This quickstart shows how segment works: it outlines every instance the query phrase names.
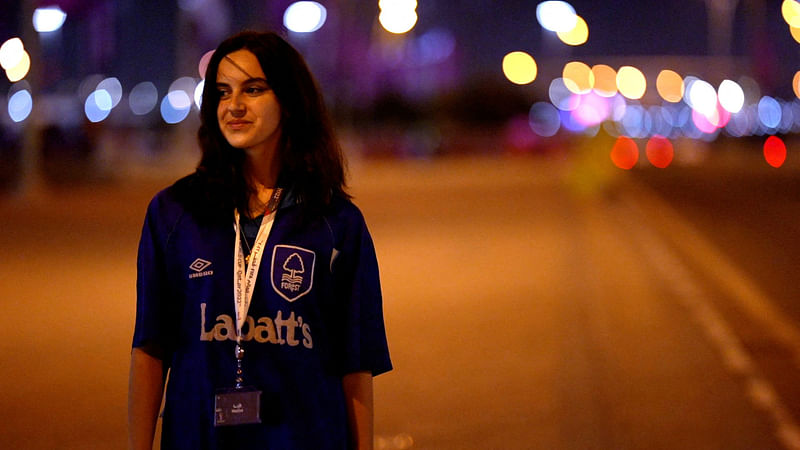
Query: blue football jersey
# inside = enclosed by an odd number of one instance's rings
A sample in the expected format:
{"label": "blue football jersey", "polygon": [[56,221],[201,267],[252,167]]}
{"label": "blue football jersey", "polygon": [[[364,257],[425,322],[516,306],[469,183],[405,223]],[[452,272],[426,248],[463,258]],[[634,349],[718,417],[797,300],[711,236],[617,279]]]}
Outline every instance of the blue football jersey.
{"label": "blue football jersey", "polygon": [[385,333],[378,267],[373,243],[360,210],[348,200],[336,198],[327,214],[315,220],[301,220],[301,206],[288,194],[282,199],[262,257],[252,299],[242,331],[244,384],[262,391],[260,413],[262,423],[214,428],[214,393],[234,385],[236,366],[235,352],[234,257],[235,234],[232,213],[230,222],[209,223],[197,219],[178,199],[175,185],[156,194],[148,208],[139,245],[136,318],[133,346],[157,350],[169,371],[162,427],[162,449],[221,449],[233,447],[275,449],[345,449],[348,445],[348,428],[341,376],[356,371],[370,371],[374,376],[392,369]]}

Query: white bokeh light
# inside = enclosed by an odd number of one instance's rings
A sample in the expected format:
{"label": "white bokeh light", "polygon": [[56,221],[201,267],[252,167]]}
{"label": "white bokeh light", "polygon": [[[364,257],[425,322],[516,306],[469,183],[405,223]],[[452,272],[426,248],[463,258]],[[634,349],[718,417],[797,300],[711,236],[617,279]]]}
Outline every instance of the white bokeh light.
{"label": "white bokeh light", "polygon": [[66,13],[57,6],[50,6],[48,7],[38,8],[34,11],[33,18],[33,24],[36,31],[41,33],[46,32],[52,32],[60,29],[63,25],[67,17]]}
{"label": "white bokeh light", "polygon": [[24,57],[25,53],[23,42],[20,38],[17,37],[6,40],[0,47],[0,65],[3,69],[8,70],[18,65]]}
{"label": "white bokeh light", "polygon": [[709,115],[713,114],[717,106],[717,96],[716,91],[711,84],[703,80],[697,79],[689,87],[687,96],[693,109],[704,115]]}
{"label": "white bokeh light", "polygon": [[381,25],[385,30],[395,34],[403,34],[413,29],[417,22],[418,18],[416,11],[417,4],[417,0],[380,0],[379,5],[380,13],[378,18]]}
{"label": "white bokeh light", "polygon": [[536,12],[537,19],[541,26],[549,31],[558,32],[569,32],[575,27],[578,19],[574,8],[568,3],[564,1],[546,1],[537,5]]}
{"label": "white bokeh light", "polygon": [[198,110],[199,109],[200,109],[202,105],[202,94],[204,89],[205,81],[206,80],[201,80],[197,85],[194,92],[194,102]]}
{"label": "white bokeh light", "polygon": [[720,85],[718,91],[718,95],[719,101],[722,107],[729,112],[736,113],[740,111],[744,105],[745,98],[743,89],[735,81],[725,79]]}
{"label": "white bokeh light", "polygon": [[323,5],[313,1],[300,1],[292,4],[286,9],[283,18],[284,26],[291,31],[301,33],[309,33],[319,30],[325,23],[327,16],[327,11]]}

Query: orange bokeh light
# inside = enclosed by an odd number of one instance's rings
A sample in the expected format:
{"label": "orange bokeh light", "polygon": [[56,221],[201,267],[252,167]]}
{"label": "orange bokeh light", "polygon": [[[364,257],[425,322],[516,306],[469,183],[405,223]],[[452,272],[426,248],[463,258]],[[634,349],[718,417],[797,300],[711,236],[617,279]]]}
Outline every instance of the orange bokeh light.
{"label": "orange bokeh light", "polygon": [[773,167],[777,168],[782,166],[786,159],[787,151],[785,144],[778,136],[769,136],[764,144],[763,151],[766,162]]}
{"label": "orange bokeh light", "polygon": [[639,150],[634,140],[625,136],[620,136],[616,141],[611,151],[610,157],[614,165],[621,169],[629,170],[635,166],[639,158]]}
{"label": "orange bokeh light", "polygon": [[612,97],[617,93],[616,78],[616,71],[608,65],[599,64],[592,67],[592,72],[594,76],[594,91],[599,95],[605,97]]}
{"label": "orange bokeh light", "polygon": [[793,78],[792,85],[793,91],[798,98],[800,98],[800,71],[796,72]]}
{"label": "orange bokeh light", "polygon": [[654,166],[662,169],[668,167],[672,162],[674,155],[674,151],[672,143],[666,138],[655,134],[646,144],[646,155],[651,164]]}
{"label": "orange bokeh light", "polygon": [[663,99],[674,104],[682,100],[684,93],[684,82],[680,75],[673,71],[665,69],[660,72],[656,81],[656,87],[658,92]]}
{"label": "orange bokeh light", "polygon": [[562,72],[562,77],[567,88],[567,89],[576,94],[583,94],[589,92],[593,88],[595,81],[591,68],[586,64],[579,61],[572,61],[565,65]]}

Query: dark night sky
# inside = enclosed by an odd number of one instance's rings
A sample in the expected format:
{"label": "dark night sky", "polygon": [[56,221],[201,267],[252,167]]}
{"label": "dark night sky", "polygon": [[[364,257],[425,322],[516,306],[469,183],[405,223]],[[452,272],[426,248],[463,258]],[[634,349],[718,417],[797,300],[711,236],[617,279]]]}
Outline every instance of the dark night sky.
{"label": "dark night sky", "polygon": [[[504,54],[516,50],[527,51],[537,58],[552,56],[567,56],[580,59],[607,56],[657,55],[687,55],[702,56],[708,53],[708,27],[705,0],[572,0],[572,5],[588,23],[590,34],[588,44],[574,48],[563,45],[538,25],[535,12],[539,0],[474,0],[454,2],[447,0],[419,0],[418,11],[420,18],[414,33],[420,34],[434,27],[449,29],[456,37],[461,55],[461,69],[468,76],[496,70]],[[792,73],[799,68],[798,53],[800,45],[793,41],[781,17],[779,0],[738,0],[731,48],[734,55],[767,57],[779,62],[784,73]],[[132,0],[109,0],[118,10],[126,8],[135,10],[136,20],[116,27],[117,52],[124,55],[114,61],[108,72],[135,63],[144,70],[152,70],[154,61],[137,62],[135,57],[159,58],[174,50],[174,27],[166,22],[162,13],[175,16],[176,3]],[[254,17],[248,10],[260,10],[262,18],[288,6],[292,0],[236,0],[234,18]],[[20,32],[11,17],[19,16],[19,0],[3,0],[0,9],[0,42]],[[350,22],[369,31],[377,14],[377,0],[348,0],[359,7],[350,6],[360,16]],[[80,2],[76,0],[53,0],[62,1],[73,19],[89,9],[84,5],[105,4],[103,0]],[[78,70],[97,70],[82,62],[71,60]],[[159,20],[140,16],[148,10],[159,12]],[[167,78],[172,75],[162,67],[156,70]],[[317,0],[332,7],[339,2]],[[132,73],[138,79],[142,74]]]}

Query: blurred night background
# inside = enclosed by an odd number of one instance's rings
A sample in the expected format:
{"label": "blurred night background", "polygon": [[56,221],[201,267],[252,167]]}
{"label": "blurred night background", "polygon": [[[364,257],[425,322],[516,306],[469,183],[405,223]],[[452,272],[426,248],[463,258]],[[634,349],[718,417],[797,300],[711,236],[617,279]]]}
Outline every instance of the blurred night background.
{"label": "blurred night background", "polygon": [[800,449],[800,264],[800,2],[793,0],[492,1],[396,0],[0,0],[0,316],[0,445],[5,448],[64,449],[124,448],[128,359],[134,319],[136,248],[146,205],[154,194],[193,169],[199,158],[196,140],[200,59],[228,35],[246,29],[277,31],[303,54],[324,93],[349,163],[351,189],[373,232],[381,266],[387,327],[395,371],[376,378],[375,447],[383,449]]}

